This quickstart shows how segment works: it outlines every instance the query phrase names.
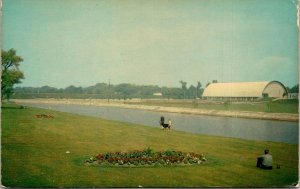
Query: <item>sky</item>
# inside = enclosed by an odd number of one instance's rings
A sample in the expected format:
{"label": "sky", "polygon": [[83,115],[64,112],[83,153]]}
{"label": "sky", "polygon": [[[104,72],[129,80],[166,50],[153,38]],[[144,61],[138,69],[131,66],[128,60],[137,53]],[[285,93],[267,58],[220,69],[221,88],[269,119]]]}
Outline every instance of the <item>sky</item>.
{"label": "sky", "polygon": [[24,60],[20,66],[20,70],[24,72],[25,78],[20,86],[42,87],[46,85],[59,88],[63,88],[70,85],[86,87],[102,82],[115,84],[126,83],[141,85],[153,85],[173,87],[181,87],[180,80],[186,81],[188,86],[196,85],[199,80],[203,85],[214,80],[221,82],[235,82],[268,81],[277,80],[290,87],[298,83],[298,45],[297,6],[297,0],[148,0],[25,0],[3,0],[2,9],[2,49],[7,50],[13,47]]}

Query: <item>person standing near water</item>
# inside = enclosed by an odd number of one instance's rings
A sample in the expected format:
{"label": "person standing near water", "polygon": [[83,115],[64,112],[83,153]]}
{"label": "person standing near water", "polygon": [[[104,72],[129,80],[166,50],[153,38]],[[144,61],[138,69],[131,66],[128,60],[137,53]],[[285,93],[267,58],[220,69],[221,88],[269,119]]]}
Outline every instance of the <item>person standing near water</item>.
{"label": "person standing near water", "polygon": [[172,123],[171,119],[168,119],[168,129],[171,129],[172,125]]}
{"label": "person standing near water", "polygon": [[164,121],[164,116],[161,116],[160,120],[160,124],[163,129]]}

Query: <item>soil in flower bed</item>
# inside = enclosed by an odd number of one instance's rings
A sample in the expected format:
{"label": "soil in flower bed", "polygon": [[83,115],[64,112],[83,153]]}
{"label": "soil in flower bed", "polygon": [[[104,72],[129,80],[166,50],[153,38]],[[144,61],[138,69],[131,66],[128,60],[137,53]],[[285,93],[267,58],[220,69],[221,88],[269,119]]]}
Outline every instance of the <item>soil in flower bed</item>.
{"label": "soil in flower bed", "polygon": [[118,152],[112,153],[110,152],[93,156],[86,160],[85,159],[85,164],[107,165],[110,166],[134,167],[147,166],[156,166],[179,165],[193,165],[200,164],[206,160],[203,154],[199,154],[191,152],[188,153],[179,151],[169,150],[162,151],[156,152],[149,148],[148,148],[141,151],[137,150],[138,151],[126,152]]}

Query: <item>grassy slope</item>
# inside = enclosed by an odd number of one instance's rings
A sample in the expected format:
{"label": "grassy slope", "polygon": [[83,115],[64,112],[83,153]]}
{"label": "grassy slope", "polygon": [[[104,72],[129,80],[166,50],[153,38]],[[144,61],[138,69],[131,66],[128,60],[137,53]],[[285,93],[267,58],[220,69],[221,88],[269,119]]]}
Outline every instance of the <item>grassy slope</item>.
{"label": "grassy slope", "polygon": [[[209,136],[192,134],[174,131],[165,131],[155,128],[110,121],[90,117],[33,108],[26,109],[2,108],[2,185],[13,187],[136,187],[140,185],[147,187],[180,187],[195,186],[210,187],[217,186],[254,187],[287,186],[298,181],[298,145],[269,142],[261,142]],[[100,152],[117,151],[127,151],[146,148],[151,146],[154,150],[173,149],[184,151],[192,151],[205,154],[208,160],[206,164],[190,167],[166,167],[144,168],[114,168],[94,166],[86,166],[81,163],[85,158]],[[260,170],[255,167],[257,157],[266,146],[269,147],[275,162],[281,164],[281,169],[275,169],[271,171]],[[39,119],[34,116],[41,113],[54,115],[55,119]],[[68,149],[71,154],[65,154]]]}
{"label": "grassy slope", "polygon": [[148,105],[157,106],[176,107],[195,108],[213,110],[221,110],[242,111],[267,112],[282,113],[298,113],[298,101],[296,100],[280,101],[275,102],[271,102],[271,106],[269,110],[268,106],[268,102],[253,103],[249,102],[239,103],[230,103],[227,107],[223,104],[199,103],[197,105],[196,101],[186,100],[187,101],[180,100],[182,101],[172,100],[144,100],[141,102],[126,102],[129,104],[135,104]]}

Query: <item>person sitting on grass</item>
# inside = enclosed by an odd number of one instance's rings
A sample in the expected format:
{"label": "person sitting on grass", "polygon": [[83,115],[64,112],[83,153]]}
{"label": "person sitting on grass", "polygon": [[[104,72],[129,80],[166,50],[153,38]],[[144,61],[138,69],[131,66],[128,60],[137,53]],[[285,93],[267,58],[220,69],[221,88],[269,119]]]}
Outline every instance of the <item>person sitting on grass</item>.
{"label": "person sitting on grass", "polygon": [[257,159],[257,163],[256,167],[258,167],[264,169],[271,169],[273,168],[272,163],[272,155],[269,154],[269,150],[267,149],[266,149],[265,148],[264,155],[259,156]]}

